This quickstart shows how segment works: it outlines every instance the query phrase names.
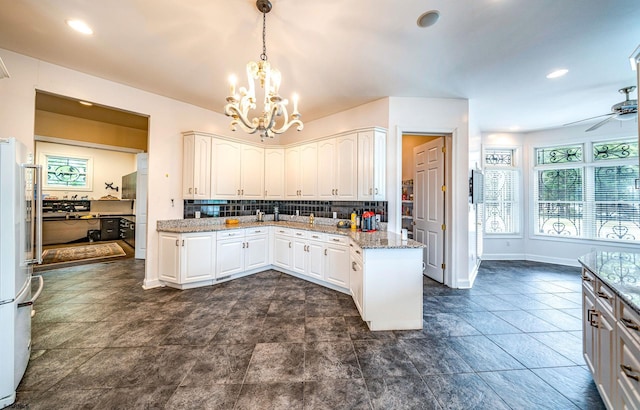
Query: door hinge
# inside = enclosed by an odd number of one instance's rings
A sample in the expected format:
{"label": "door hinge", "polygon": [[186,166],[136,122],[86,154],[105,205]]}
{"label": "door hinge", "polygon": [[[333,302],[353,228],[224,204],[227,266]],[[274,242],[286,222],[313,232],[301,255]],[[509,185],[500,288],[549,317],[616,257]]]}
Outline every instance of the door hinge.
{"label": "door hinge", "polygon": [[446,267],[447,266],[443,263],[442,265],[441,263],[441,268],[444,270]]}
{"label": "door hinge", "polygon": [[446,146],[443,146],[441,149],[442,152],[445,153],[446,153]]}
{"label": "door hinge", "polygon": [[446,224],[442,224],[441,227],[441,228],[443,231],[446,230]]}
{"label": "door hinge", "polygon": [[446,192],[446,185],[443,185],[441,188],[442,191],[445,192]]}

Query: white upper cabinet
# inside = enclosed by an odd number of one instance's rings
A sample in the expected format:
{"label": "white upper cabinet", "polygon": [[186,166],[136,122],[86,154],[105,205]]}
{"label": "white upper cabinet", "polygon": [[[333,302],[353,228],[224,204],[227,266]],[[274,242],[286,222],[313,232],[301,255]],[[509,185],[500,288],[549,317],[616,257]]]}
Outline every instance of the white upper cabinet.
{"label": "white upper cabinet", "polygon": [[212,164],[211,169],[212,191],[211,198],[218,199],[262,199],[264,194],[264,148],[247,145],[221,139],[214,138],[212,146]]}
{"label": "white upper cabinet", "polygon": [[333,200],[357,200],[357,134],[350,134],[345,136],[318,141],[318,199]]}
{"label": "white upper cabinet", "polygon": [[264,190],[264,199],[284,199],[285,195],[285,150],[282,148],[265,148],[264,163],[264,181],[265,185]]}
{"label": "white upper cabinet", "polygon": [[358,163],[357,167],[358,171],[358,200],[386,200],[386,133],[376,130],[358,132]]}
{"label": "white upper cabinet", "polygon": [[207,136],[192,133],[183,135],[183,199],[206,199],[210,198],[211,158],[211,138]]}
{"label": "white upper cabinet", "polygon": [[318,186],[318,145],[316,142],[285,149],[285,195],[286,199],[316,199]]}

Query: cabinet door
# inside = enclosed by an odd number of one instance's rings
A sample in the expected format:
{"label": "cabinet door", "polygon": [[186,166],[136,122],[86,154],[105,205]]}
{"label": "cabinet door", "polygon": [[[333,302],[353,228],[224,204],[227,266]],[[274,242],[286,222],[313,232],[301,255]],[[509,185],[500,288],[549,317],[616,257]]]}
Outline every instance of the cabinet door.
{"label": "cabinet door", "polygon": [[307,266],[307,275],[316,279],[324,280],[324,267],[325,257],[324,252],[325,248],[325,244],[321,242],[309,241],[306,249],[308,261]]}
{"label": "cabinet door", "polygon": [[336,169],[336,139],[331,139],[318,142],[318,163],[322,168],[322,172],[318,172],[318,198],[321,199],[330,200],[335,199],[337,186],[336,185],[336,172],[339,176],[339,169]]}
{"label": "cabinet door", "polygon": [[373,173],[373,199],[379,201],[386,200],[386,133],[379,131],[375,131],[374,134]]}
{"label": "cabinet door", "polygon": [[244,238],[234,238],[236,239],[217,240],[216,256],[216,278],[224,277],[244,271]]}
{"label": "cabinet door", "polygon": [[287,199],[299,199],[300,185],[301,176],[300,173],[300,147],[294,147],[285,149],[285,173],[286,177],[285,184],[285,195]]}
{"label": "cabinet door", "polygon": [[204,280],[213,279],[215,275],[215,255],[216,247],[215,234],[206,233],[208,234],[193,234],[183,235],[183,256],[181,266],[181,283],[185,283],[196,282]]}
{"label": "cabinet door", "polygon": [[212,143],[212,166],[211,179],[212,190],[211,197],[214,199],[234,199],[239,198],[241,186],[241,161],[242,149],[241,144],[224,140],[214,139]]}
{"label": "cabinet door", "polygon": [[246,245],[245,252],[245,270],[248,270],[265,266],[268,264],[268,256],[269,252],[268,235],[259,235],[255,236],[247,236],[245,240]]}
{"label": "cabinet door", "polygon": [[358,200],[371,200],[374,196],[373,176],[374,168],[374,131],[358,132],[358,161],[357,165],[358,185]]}
{"label": "cabinet door", "polygon": [[159,255],[158,259],[159,273],[159,279],[162,280],[174,283],[179,283],[180,265],[180,235],[162,232],[159,232]]}
{"label": "cabinet door", "polygon": [[195,137],[195,143],[193,181],[194,199],[210,199],[211,177],[211,155],[212,153],[211,138],[207,136],[197,135]]}
{"label": "cabinet door", "polygon": [[301,196],[306,199],[315,199],[317,196],[318,172],[317,143],[312,143],[301,146],[300,153],[300,186]]}
{"label": "cabinet door", "polygon": [[631,330],[619,321],[617,325],[617,359],[615,363],[617,375],[617,404],[616,409],[623,409],[627,410],[636,409],[640,409],[640,382],[637,378],[637,375],[640,370],[640,347],[635,335],[638,331],[631,329]]}
{"label": "cabinet door", "polygon": [[597,332],[597,328],[591,325],[598,322],[594,316],[595,312],[595,296],[592,290],[588,288],[591,284],[583,282],[583,291],[582,295],[583,309],[583,353],[586,364],[594,378],[598,375],[595,370],[596,360],[596,356],[595,345]]}
{"label": "cabinet door", "polygon": [[307,270],[307,263],[308,259],[306,250],[307,244],[306,240],[294,239],[292,241],[293,245],[292,264],[291,269],[296,272],[302,274],[306,274]]}
{"label": "cabinet door", "polygon": [[325,260],[326,259],[324,271],[325,273],[325,280],[329,282],[347,289],[349,289],[349,265],[350,259],[348,247],[344,246],[327,245],[325,252],[326,254]]}
{"label": "cabinet door", "polygon": [[285,166],[284,149],[279,148],[275,149],[266,148],[265,151],[264,173],[265,177],[265,191],[264,195],[265,199],[283,199],[285,194]]}
{"label": "cabinet door", "polygon": [[241,174],[241,197],[244,199],[260,199],[264,198],[264,148],[247,145],[242,145]]}
{"label": "cabinet door", "polygon": [[[335,198],[341,200],[357,200],[357,134],[353,134],[345,136],[336,139],[335,186]],[[322,167],[324,173],[324,163],[319,161]]]}
{"label": "cabinet door", "polygon": [[274,238],[274,265],[287,269],[291,269],[292,261],[292,241],[290,237],[285,236],[275,235]]}
{"label": "cabinet door", "polygon": [[194,171],[195,167],[194,158],[195,149],[194,145],[195,135],[185,135],[183,138],[183,198],[188,199],[192,199],[194,194],[193,190],[194,180]]}
{"label": "cabinet door", "polygon": [[350,253],[350,282],[349,284],[352,297],[356,306],[359,311],[362,318],[366,321],[366,317],[364,309],[364,286],[363,276],[364,272],[362,263],[357,257]]}
{"label": "cabinet door", "polygon": [[598,374],[596,382],[600,387],[601,397],[607,408],[613,408],[616,389],[616,378],[617,370],[615,352],[616,345],[615,330],[616,322],[611,312],[597,299],[596,308],[599,313],[598,318],[598,322],[596,346],[597,353],[596,354],[597,359],[596,370]]}

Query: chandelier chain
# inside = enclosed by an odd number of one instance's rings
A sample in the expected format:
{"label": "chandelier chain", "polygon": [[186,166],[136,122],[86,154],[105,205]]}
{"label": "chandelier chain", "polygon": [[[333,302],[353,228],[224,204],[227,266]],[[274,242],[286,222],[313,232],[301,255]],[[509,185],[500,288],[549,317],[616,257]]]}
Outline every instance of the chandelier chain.
{"label": "chandelier chain", "polygon": [[263,47],[263,51],[260,57],[262,61],[267,61],[266,46],[266,14],[263,10],[263,29],[262,33]]}

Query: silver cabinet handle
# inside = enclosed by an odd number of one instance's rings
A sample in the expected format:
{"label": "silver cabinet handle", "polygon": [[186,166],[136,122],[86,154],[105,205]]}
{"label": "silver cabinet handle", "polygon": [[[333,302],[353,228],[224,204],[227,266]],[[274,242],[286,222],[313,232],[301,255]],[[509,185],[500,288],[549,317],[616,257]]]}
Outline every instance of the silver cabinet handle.
{"label": "silver cabinet handle", "polygon": [[189,190],[189,194],[192,194],[193,189],[190,187]]}
{"label": "silver cabinet handle", "polygon": [[354,251],[358,254],[362,253],[358,250]]}
{"label": "silver cabinet handle", "polygon": [[594,280],[586,276],[583,276],[582,279],[587,282],[591,282]]}
{"label": "silver cabinet handle", "polygon": [[375,193],[377,196],[378,192],[378,188],[375,188]]}
{"label": "silver cabinet handle", "polygon": [[175,243],[176,241],[175,246],[179,246],[179,241],[177,238],[176,240]]}
{"label": "silver cabinet handle", "polygon": [[327,250],[325,247],[324,254],[326,257],[328,253],[327,254]]}
{"label": "silver cabinet handle", "polygon": [[243,250],[245,248],[245,244],[243,241],[242,246]]}
{"label": "silver cabinet handle", "polygon": [[303,234],[298,232],[296,234],[297,236],[301,236]]}
{"label": "silver cabinet handle", "polygon": [[356,267],[356,263],[354,262],[352,262],[352,269],[353,271],[357,271]]}
{"label": "silver cabinet handle", "polygon": [[640,326],[639,326],[634,322],[633,321],[623,317],[619,319],[623,324],[624,326],[628,328],[636,331],[640,331]]}
{"label": "silver cabinet handle", "polygon": [[240,189],[237,190],[237,194],[239,197],[240,193]]}
{"label": "silver cabinet handle", "polygon": [[249,242],[246,243],[246,248],[249,248]]}
{"label": "silver cabinet handle", "polygon": [[241,193],[241,195],[244,195],[244,191],[242,188]]}
{"label": "silver cabinet handle", "polygon": [[335,190],[335,195],[338,195],[338,189]]}
{"label": "silver cabinet handle", "polygon": [[183,238],[182,243],[182,247],[184,247],[185,242]]}
{"label": "silver cabinet handle", "polygon": [[293,243],[289,242],[289,248],[292,248],[292,244]]}
{"label": "silver cabinet handle", "polygon": [[266,198],[267,194],[267,190],[264,191],[264,195]]}
{"label": "silver cabinet handle", "polygon": [[197,194],[198,194],[198,192],[197,188],[198,187],[194,188],[194,193]]}
{"label": "silver cabinet handle", "polygon": [[318,238],[320,237],[316,235],[312,235],[313,238]]}
{"label": "silver cabinet handle", "polygon": [[636,374],[634,374],[634,371],[632,367],[627,365],[621,364],[620,363],[620,367],[623,373],[629,378],[633,379],[637,381],[640,381],[640,377]]}
{"label": "silver cabinet handle", "polygon": [[603,292],[601,291],[600,291],[596,293],[598,297],[608,300],[611,298]]}
{"label": "silver cabinet handle", "polygon": [[332,238],[332,240],[336,242],[340,242],[340,240],[336,238]]}

